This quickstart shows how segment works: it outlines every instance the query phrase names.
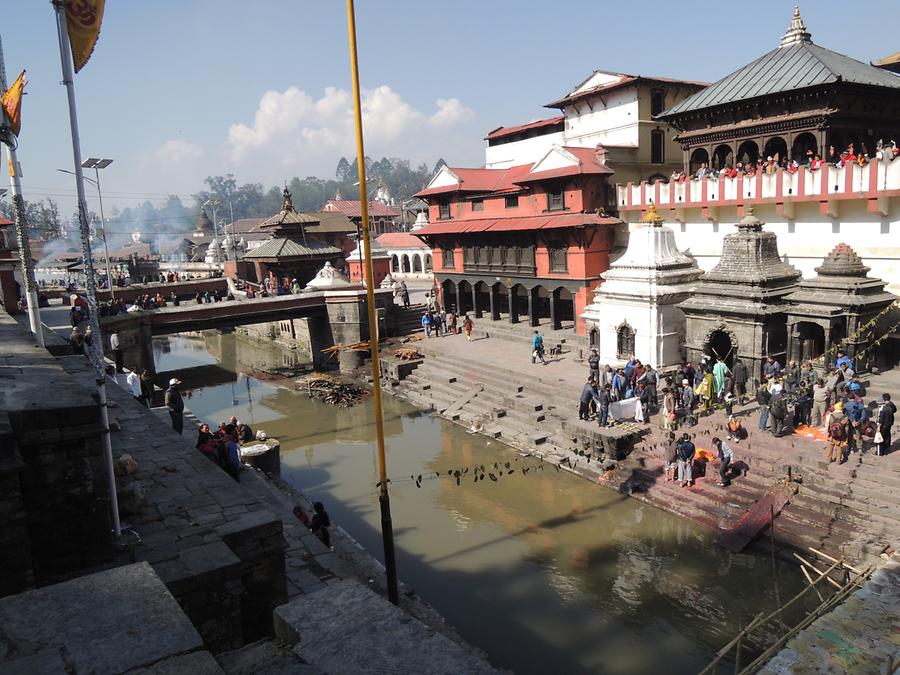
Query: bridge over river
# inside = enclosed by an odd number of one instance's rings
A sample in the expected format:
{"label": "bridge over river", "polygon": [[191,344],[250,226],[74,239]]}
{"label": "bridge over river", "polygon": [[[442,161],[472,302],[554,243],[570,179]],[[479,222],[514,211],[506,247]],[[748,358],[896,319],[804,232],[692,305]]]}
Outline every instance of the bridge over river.
{"label": "bridge over river", "polygon": [[[302,319],[298,329],[308,334],[311,347],[316,354],[321,349],[337,344],[351,344],[369,339],[365,290],[356,288],[348,290],[309,292],[293,295],[203,303],[198,304],[194,302],[151,310],[144,310],[103,318],[101,322],[105,349],[109,351],[108,334],[117,331],[126,366],[155,370],[151,341],[154,336],[159,336],[214,329],[224,330],[248,324],[261,324]],[[379,289],[375,292],[380,334],[387,335],[393,333],[395,308],[392,291]]]}

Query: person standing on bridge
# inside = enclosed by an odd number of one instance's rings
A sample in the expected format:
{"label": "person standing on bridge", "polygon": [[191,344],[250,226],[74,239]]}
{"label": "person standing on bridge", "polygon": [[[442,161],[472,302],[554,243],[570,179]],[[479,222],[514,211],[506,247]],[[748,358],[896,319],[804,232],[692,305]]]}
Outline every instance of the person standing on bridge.
{"label": "person standing on bridge", "polygon": [[172,422],[172,427],[177,433],[181,434],[183,429],[183,414],[184,406],[183,399],[178,387],[181,383],[176,377],[169,380],[169,385],[165,393],[165,404],[169,411]]}

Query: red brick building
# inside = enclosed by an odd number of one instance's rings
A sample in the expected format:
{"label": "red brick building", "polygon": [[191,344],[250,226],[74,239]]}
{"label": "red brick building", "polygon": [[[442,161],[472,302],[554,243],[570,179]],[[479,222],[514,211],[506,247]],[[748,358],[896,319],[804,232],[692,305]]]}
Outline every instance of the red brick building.
{"label": "red brick building", "polygon": [[429,225],[414,233],[432,247],[434,273],[444,306],[494,320],[525,321],[534,326],[545,324],[554,329],[574,327],[578,334],[586,334],[580,314],[593,297],[593,290],[609,265],[609,253],[614,241],[614,227],[622,221],[604,213],[611,196],[607,178],[612,172],[594,149],[554,146],[536,163],[499,169],[443,167],[418,195],[429,203]]}

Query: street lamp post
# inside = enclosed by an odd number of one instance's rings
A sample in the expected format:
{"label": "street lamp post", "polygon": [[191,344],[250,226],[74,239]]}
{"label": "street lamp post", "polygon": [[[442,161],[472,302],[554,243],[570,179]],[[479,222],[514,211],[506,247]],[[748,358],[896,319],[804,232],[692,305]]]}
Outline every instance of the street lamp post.
{"label": "street lamp post", "polygon": [[[107,167],[114,161],[111,159],[105,159],[89,158],[81,163],[83,168],[93,168],[95,171],[95,180],[84,176],[84,180],[94,185],[98,192],[98,197],[100,212],[102,237],[104,246],[106,274],[108,287],[113,300],[115,300],[115,293],[112,281],[107,238],[107,234],[105,230],[105,219],[102,201],[102,195],[99,176],[99,170]],[[57,169],[57,171],[75,176],[74,172],[63,169]]]}

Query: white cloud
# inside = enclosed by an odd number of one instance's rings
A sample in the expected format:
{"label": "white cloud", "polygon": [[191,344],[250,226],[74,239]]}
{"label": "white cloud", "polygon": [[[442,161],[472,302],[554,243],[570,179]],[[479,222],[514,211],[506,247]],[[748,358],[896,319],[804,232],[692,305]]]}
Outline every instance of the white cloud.
{"label": "white cloud", "polygon": [[169,164],[176,164],[184,162],[189,162],[200,158],[202,154],[202,148],[197,144],[182,140],[177,139],[173,139],[165,142],[155,150],[155,154],[158,159]]}
{"label": "white cloud", "polygon": [[[241,122],[230,125],[227,144],[231,161],[255,172],[291,171],[329,176],[339,156],[353,156],[355,147],[352,97],[348,91],[328,86],[317,100],[296,86],[282,92],[270,91],[263,93],[251,124]],[[461,127],[476,116],[456,98],[438,99],[434,111],[422,112],[405,100],[387,84],[372,89],[363,91],[362,100],[366,153],[371,157],[398,156],[417,161],[434,161],[434,157],[451,155],[463,140]],[[464,133],[473,149],[480,146],[480,136],[470,130]]]}

